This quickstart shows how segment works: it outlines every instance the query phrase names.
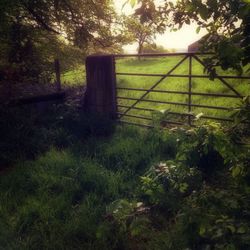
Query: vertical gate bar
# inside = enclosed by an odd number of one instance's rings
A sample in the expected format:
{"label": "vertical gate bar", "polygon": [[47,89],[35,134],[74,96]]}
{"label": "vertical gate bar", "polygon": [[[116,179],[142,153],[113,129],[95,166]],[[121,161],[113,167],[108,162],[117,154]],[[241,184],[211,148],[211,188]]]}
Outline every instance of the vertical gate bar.
{"label": "vertical gate bar", "polygon": [[[188,92],[188,112],[191,113],[192,109],[192,105],[191,107],[192,101],[192,55],[190,55],[189,58],[189,77]],[[192,123],[192,119],[191,116],[188,116],[188,123],[191,127]]]}

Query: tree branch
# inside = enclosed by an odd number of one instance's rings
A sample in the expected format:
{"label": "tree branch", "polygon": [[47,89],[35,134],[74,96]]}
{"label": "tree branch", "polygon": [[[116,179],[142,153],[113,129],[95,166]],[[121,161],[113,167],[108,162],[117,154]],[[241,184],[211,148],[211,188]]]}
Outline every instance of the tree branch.
{"label": "tree branch", "polygon": [[38,25],[42,26],[45,30],[58,34],[59,34],[61,33],[55,30],[55,29],[51,27],[44,21],[42,17],[37,14],[31,7],[22,1],[21,2],[26,10],[27,10],[30,15],[32,15],[32,16]]}

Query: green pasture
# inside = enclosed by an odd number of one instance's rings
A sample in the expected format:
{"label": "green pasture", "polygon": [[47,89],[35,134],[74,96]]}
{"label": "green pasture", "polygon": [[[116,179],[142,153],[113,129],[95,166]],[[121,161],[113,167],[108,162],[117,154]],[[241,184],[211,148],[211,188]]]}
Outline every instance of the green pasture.
{"label": "green pasture", "polygon": [[81,85],[85,84],[86,80],[85,81],[86,76],[85,67],[83,64],[75,69],[66,71],[62,73],[61,80],[63,86],[74,86]]}
{"label": "green pasture", "polygon": [[[116,71],[122,73],[140,73],[165,74],[169,72],[178,62],[182,60],[182,56],[176,57],[154,58],[144,58],[140,60],[133,58],[116,58]],[[212,81],[207,78],[192,78],[192,91],[195,92],[222,94],[234,95],[234,93],[218,79]],[[127,76],[117,75],[117,87],[148,89],[156,83],[162,77]],[[241,100],[237,98],[219,97],[213,97],[194,95],[192,98],[192,104],[232,108],[237,107]],[[154,89],[157,90],[180,91],[184,92],[188,91],[189,79],[187,78],[167,77]],[[173,102],[188,103],[188,95],[186,94],[158,93],[152,92],[143,99]],[[161,111],[166,110],[176,112],[187,113],[189,107],[170,104],[163,104],[147,102],[139,102],[136,107],[153,109]],[[195,115],[202,113],[209,116],[229,118],[232,112],[228,111],[197,107],[192,107],[191,113]],[[250,80],[234,79],[226,79],[227,83],[237,90],[242,96],[248,95],[250,92]],[[146,92],[138,91],[118,90],[118,96],[134,98],[138,98]],[[172,74],[183,74],[187,75],[189,72],[189,59],[186,59],[183,63],[172,72]],[[192,61],[192,74],[199,75],[206,75],[204,67],[194,59]],[[152,112],[148,111],[134,110],[130,110],[127,114],[152,117]],[[132,105],[135,101],[131,100],[118,99],[118,104],[128,106]],[[230,75],[235,76],[238,72],[230,71],[225,71],[218,69],[218,75]],[[174,115],[168,116],[167,119],[187,121],[186,115],[182,117]],[[148,123],[147,121],[135,118],[126,117],[125,120]],[[119,108],[119,112],[123,113],[127,108]]]}

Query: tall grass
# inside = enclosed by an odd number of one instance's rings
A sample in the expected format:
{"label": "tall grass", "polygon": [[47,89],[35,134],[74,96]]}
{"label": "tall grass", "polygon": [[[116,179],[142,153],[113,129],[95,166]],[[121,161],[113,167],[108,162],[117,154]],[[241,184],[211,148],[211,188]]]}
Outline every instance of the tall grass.
{"label": "tall grass", "polygon": [[[46,149],[51,148],[44,154],[44,147],[35,155],[35,159],[29,161],[18,158],[13,162],[13,168],[6,170],[0,174],[0,248],[5,250],[20,249],[116,249],[126,244],[126,239],[116,229],[115,225],[109,223],[105,207],[113,201],[124,197],[133,198],[139,176],[152,164],[162,158],[169,159],[176,154],[175,138],[169,135],[162,136],[160,132],[139,130],[134,128],[117,127],[113,137],[106,133],[105,126],[110,126],[110,124],[96,120],[69,112],[59,113],[50,121],[46,118],[42,126],[54,127],[61,131],[57,137],[59,147],[54,140],[41,139],[42,146],[47,141]],[[25,151],[31,150],[34,143],[28,136],[23,139],[26,140]],[[101,131],[94,132],[94,123],[102,127]],[[31,116],[31,120],[28,124],[23,120],[23,126],[33,123]],[[160,146],[162,141],[168,141],[164,147]],[[40,143],[38,139],[36,146],[39,150]],[[57,130],[52,130],[50,135],[54,135]],[[44,130],[47,137],[49,139],[49,132]],[[34,127],[39,130],[42,124],[38,123],[40,127]],[[19,132],[15,130],[17,137]],[[35,135],[36,139],[41,137]],[[27,131],[31,130],[27,126]]]}
{"label": "tall grass", "polygon": [[67,87],[68,86],[80,86],[85,84],[86,80],[85,78],[86,78],[85,66],[83,65],[76,68],[77,69],[67,71],[62,74],[61,79],[62,85]]}

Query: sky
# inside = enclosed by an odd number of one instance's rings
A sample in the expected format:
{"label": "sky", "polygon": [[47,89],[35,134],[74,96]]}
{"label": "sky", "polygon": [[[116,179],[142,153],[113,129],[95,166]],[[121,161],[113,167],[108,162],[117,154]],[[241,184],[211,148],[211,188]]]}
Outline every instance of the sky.
{"label": "sky", "polygon": [[[162,35],[157,35],[156,40],[155,39],[156,44],[161,45],[168,49],[176,49],[176,51],[183,51],[187,50],[188,45],[189,45],[198,40],[206,34],[206,30],[202,29],[201,30],[199,34],[196,33],[196,28],[199,26],[195,23],[193,23],[189,25],[184,25],[181,29],[175,32],[168,30]],[[114,2],[116,10],[119,14],[123,13],[127,15],[132,14],[133,10],[129,4],[128,4],[123,7],[125,0],[114,0]],[[124,46],[124,51],[128,53],[132,53],[136,52],[136,47],[137,47],[136,43],[131,45]],[[156,5],[163,1],[161,0],[155,0]]]}

